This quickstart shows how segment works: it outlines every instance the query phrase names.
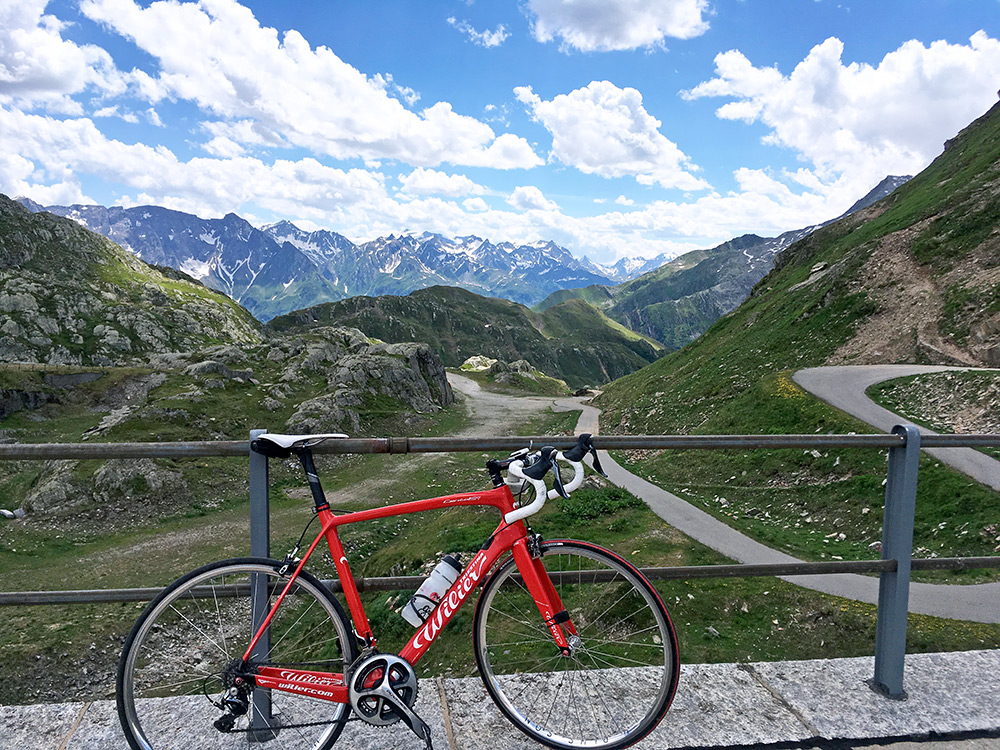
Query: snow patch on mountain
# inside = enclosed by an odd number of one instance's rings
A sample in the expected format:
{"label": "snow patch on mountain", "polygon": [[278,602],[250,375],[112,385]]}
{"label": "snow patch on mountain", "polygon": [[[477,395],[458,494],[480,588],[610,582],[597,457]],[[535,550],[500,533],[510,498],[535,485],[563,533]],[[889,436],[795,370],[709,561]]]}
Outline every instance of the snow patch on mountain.
{"label": "snow patch on mountain", "polygon": [[199,261],[194,258],[190,257],[181,262],[179,270],[199,280],[204,279],[209,276],[212,270],[212,262]]}

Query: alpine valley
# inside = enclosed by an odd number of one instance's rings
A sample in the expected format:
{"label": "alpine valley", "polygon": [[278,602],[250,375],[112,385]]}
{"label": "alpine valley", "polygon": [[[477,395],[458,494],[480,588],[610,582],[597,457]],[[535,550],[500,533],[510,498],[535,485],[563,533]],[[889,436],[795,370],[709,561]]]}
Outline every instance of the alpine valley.
{"label": "alpine valley", "polygon": [[[512,371],[578,362],[569,382],[612,381],[598,398],[602,434],[844,434],[868,428],[798,389],[793,371],[816,365],[915,362],[1000,366],[1000,104],[960,133],[922,174],[838,221],[771,239],[747,236],[652,267],[600,269],[554,245],[512,246],[473,238],[403,235],[355,245],[330,232],[305,233],[286,223],[258,229],[233,214],[210,221],[158,208],[57,207],[45,214],[0,196],[0,440],[21,443],[245,440],[250,430],[420,435],[483,429],[453,404],[444,366],[488,349]],[[141,460],[6,461],[0,467],[6,503],[24,514],[0,525],[0,574],[16,588],[47,590],[158,586],[210,559],[246,555],[246,463],[195,456]],[[644,476],[757,540],[805,559],[871,559],[880,531],[886,454],[866,448],[644,451],[618,457]],[[865,607],[804,592],[774,578],[743,582],[663,583],[692,662],[869,655],[875,616]],[[17,608],[0,621],[0,704],[106,699],[122,641],[138,611],[134,604]],[[559,530],[616,547],[643,566],[720,564],[726,560],[651,517],[641,501],[615,489],[595,487],[595,494],[545,508]],[[919,556],[984,556],[999,553],[1000,496],[926,457],[920,471],[914,545]],[[323,456],[331,498],[353,510],[461,489],[483,480],[479,455],[458,454],[439,457]],[[467,527],[447,511],[428,524],[383,524],[350,540],[368,562],[362,576],[420,574],[427,549],[474,553],[497,522],[478,516]],[[272,529],[278,554],[302,534],[303,490],[300,474],[285,462],[272,461]],[[1000,630],[911,617],[914,651],[998,648]],[[378,625],[403,627],[382,591],[365,602]],[[543,424],[510,424],[522,434],[552,434],[570,423],[551,413]],[[535,311],[524,306],[574,286],[583,291],[549,299]],[[651,337],[679,350],[660,356]],[[701,318],[684,323],[685,305]],[[469,667],[472,653],[453,658]]]}
{"label": "alpine valley", "polygon": [[[392,235],[357,244],[331,230],[307,232],[284,220],[258,229],[234,213],[214,220],[154,206],[126,208],[91,205],[42,206],[26,198],[18,199],[26,208],[67,217],[115,242],[150,264],[174,268],[235,299],[261,321],[320,304],[356,297],[400,296],[433,286],[459,287],[484,297],[496,297],[544,310],[575,297],[598,306],[609,319],[675,350],[697,337],[717,318],[735,308],[771,268],[778,253],[824,224],[786,232],[774,238],[745,235],[708,250],[697,250],[672,260],[663,255],[648,259],[622,259],[610,267],[577,257],[552,241],[520,245],[468,236],[450,239],[434,233]],[[909,178],[888,177],[848,211],[845,216],[881,199]],[[588,380],[599,383],[602,373],[592,368]],[[624,374],[616,364],[603,375]]]}

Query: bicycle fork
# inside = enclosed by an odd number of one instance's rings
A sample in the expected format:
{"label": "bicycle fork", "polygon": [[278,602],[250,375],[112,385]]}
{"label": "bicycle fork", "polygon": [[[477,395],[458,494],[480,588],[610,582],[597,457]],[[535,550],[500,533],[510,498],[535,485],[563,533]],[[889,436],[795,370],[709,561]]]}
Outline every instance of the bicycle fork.
{"label": "bicycle fork", "polygon": [[512,550],[515,562],[523,578],[524,582],[556,645],[562,654],[567,657],[574,654],[579,644],[577,632],[548,572],[542,563],[540,556],[533,555],[529,550],[531,546],[530,537],[515,543]]}

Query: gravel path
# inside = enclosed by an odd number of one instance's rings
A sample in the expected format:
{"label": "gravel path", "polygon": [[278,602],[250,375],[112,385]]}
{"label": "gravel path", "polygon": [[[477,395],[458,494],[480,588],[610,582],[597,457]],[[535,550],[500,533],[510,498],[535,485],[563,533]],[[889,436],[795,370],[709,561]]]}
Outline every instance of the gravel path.
{"label": "gravel path", "polygon": [[449,372],[447,378],[453,389],[466,398],[465,404],[471,415],[470,425],[454,435],[459,437],[510,434],[511,427],[540,412],[553,405],[553,399],[549,397],[521,397],[493,392],[484,389],[475,381],[464,376]]}

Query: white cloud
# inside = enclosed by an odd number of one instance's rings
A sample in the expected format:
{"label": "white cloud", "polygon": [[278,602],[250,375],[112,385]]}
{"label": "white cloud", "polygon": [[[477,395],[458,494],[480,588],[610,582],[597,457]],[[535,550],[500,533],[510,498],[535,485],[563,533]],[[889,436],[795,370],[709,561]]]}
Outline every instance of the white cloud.
{"label": "white cloud", "polygon": [[466,20],[459,21],[454,17],[449,17],[446,22],[462,33],[471,41],[475,44],[487,48],[491,48],[499,46],[505,42],[510,35],[503,24],[498,25],[496,29],[491,31],[489,30],[478,31]]}
{"label": "white cloud", "polygon": [[877,66],[843,62],[844,43],[833,37],[814,47],[787,77],[775,68],[754,66],[740,51],[732,50],[716,56],[716,77],[682,94],[687,98],[720,97],[732,99],[717,110],[718,117],[750,123],[760,121],[770,129],[766,142],[792,148],[814,167],[818,180],[827,181],[849,171],[859,176],[854,187],[870,186],[887,174],[915,174],[942,150],[942,142],[984,112],[995,101],[1000,57],[1000,42],[981,31],[972,36],[968,46],[937,41],[927,46],[911,40],[885,56]]}
{"label": "white cloud", "polygon": [[392,74],[386,73],[384,74],[376,74],[371,79],[372,84],[386,92],[390,92],[396,95],[412,107],[422,96],[413,89],[396,83]]}
{"label": "white cloud", "polygon": [[399,178],[402,193],[410,195],[439,195],[451,197],[457,197],[482,195],[485,191],[484,187],[463,175],[448,174],[440,171],[419,167],[412,172]]}
{"label": "white cloud", "polygon": [[616,204],[624,206],[630,206],[634,205],[634,200],[628,198],[624,195],[619,195],[615,200]]}
{"label": "white cloud", "polygon": [[107,52],[93,45],[79,45],[63,39],[61,34],[64,24],[55,17],[43,13],[48,0],[9,0],[0,4],[0,104],[13,102],[28,108],[41,107],[55,112],[79,113],[82,107],[70,97],[89,88],[101,95],[119,94],[125,90],[125,80]]}
{"label": "white cloud", "polygon": [[520,185],[506,199],[510,208],[494,209],[478,194],[458,203],[449,196],[421,194],[420,189],[434,185],[477,189],[469,178],[426,169],[407,174],[413,192],[395,198],[386,189],[387,177],[375,171],[331,168],[314,159],[267,161],[240,153],[228,158],[196,158],[184,161],[166,148],[124,143],[104,136],[91,120],[58,118],[10,111],[0,107],[0,143],[18,143],[18,155],[0,155],[0,193],[28,196],[46,205],[91,201],[83,194],[77,175],[93,175],[121,186],[123,204],[151,203],[204,216],[220,216],[232,210],[249,217],[267,215],[268,219],[294,217],[332,228],[358,242],[412,227],[453,236],[476,235],[523,243],[548,238],[602,262],[639,254],[649,256],[710,247],[748,231],[768,236],[836,216],[871,187],[855,192],[845,176],[832,183],[817,183],[811,172],[773,175],[759,170],[740,170],[736,175],[740,190],[728,194],[710,193],[692,202],[655,201],[636,209],[607,211],[594,216],[574,217],[566,214],[536,186]]}
{"label": "white cloud", "polygon": [[662,46],[666,37],[687,39],[702,35],[709,27],[703,16],[708,12],[708,0],[614,0],[528,0],[527,8],[532,18],[532,33],[537,40],[544,43],[559,39],[563,50],[575,49],[586,52],[620,50]]}
{"label": "white cloud", "polygon": [[[77,175],[95,175],[144,193],[159,204],[201,214],[207,210],[223,214],[251,201],[266,208],[293,205],[298,202],[329,208],[339,205],[363,203],[369,206],[385,197],[384,181],[381,175],[360,169],[342,170],[328,167],[309,157],[295,162],[279,160],[269,164],[254,158],[196,158],[182,162],[168,148],[125,143],[108,138],[88,119],[60,119],[11,111],[0,107],[0,142],[18,144],[21,172],[12,182],[0,181],[0,191],[17,190],[20,184],[49,185],[62,182],[79,186]],[[25,174],[25,162],[32,165],[31,171]]]}
{"label": "white cloud", "polygon": [[477,213],[489,210],[489,206],[484,199],[480,197],[476,197],[465,200],[462,204],[466,211]]}
{"label": "white cloud", "polygon": [[[313,49],[299,31],[289,30],[280,35],[275,29],[261,26],[250,10],[231,0],[202,0],[198,4],[160,0],[142,8],[133,0],[82,0],[82,13],[127,38],[155,60],[159,69],[152,74],[133,71],[134,90],[153,104],[168,98],[190,100],[219,121],[216,134],[240,143],[245,120],[292,146],[339,159],[396,160],[418,166],[433,166],[444,162],[504,169],[533,167],[542,163],[525,140],[508,133],[498,137],[488,124],[453,111],[451,105],[441,101],[415,114],[387,92],[391,89],[412,100],[415,93],[386,76],[367,77],[324,46]],[[217,132],[231,126],[231,133]]]}
{"label": "white cloud", "polygon": [[662,187],[695,190],[708,187],[704,180],[691,174],[696,168],[674,143],[659,132],[660,122],[645,110],[640,92],[633,88],[620,88],[607,81],[595,81],[584,87],[544,102],[530,87],[515,88],[516,97],[528,107],[534,119],[543,124],[553,137],[552,157],[587,174],[596,174],[607,178],[633,176],[639,183],[648,185],[659,183]]}
{"label": "white cloud", "polygon": [[556,203],[547,199],[539,188],[532,186],[518,186],[507,199],[508,204],[520,210],[530,210],[557,211],[559,207]]}
{"label": "white cloud", "polygon": [[99,109],[93,112],[93,117],[104,118],[119,118],[131,124],[138,123],[139,119],[137,115],[133,112],[121,110],[117,105],[111,105]]}

